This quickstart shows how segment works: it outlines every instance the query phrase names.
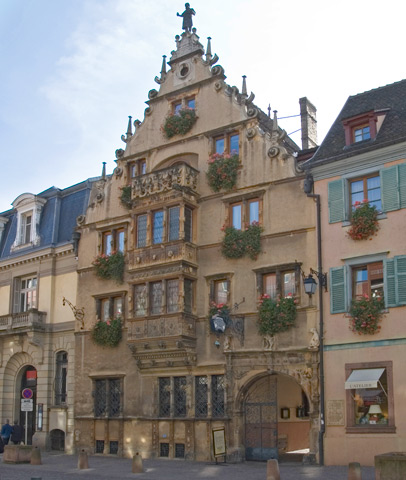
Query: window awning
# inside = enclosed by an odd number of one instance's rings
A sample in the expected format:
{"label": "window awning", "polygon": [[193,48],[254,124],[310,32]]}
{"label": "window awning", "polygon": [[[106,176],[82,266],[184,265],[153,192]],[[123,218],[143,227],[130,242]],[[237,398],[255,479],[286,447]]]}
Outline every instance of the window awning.
{"label": "window awning", "polygon": [[353,370],[345,383],[345,389],[352,389],[373,388],[377,388],[379,379],[385,370],[385,368],[377,368],[375,369],[365,369]]}

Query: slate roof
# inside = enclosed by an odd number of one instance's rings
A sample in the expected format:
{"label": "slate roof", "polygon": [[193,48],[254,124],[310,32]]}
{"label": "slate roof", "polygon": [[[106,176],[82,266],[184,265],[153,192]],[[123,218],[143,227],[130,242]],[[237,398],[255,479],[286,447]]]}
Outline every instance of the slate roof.
{"label": "slate roof", "polygon": [[[349,97],[344,106],[313,158],[306,163],[306,168],[310,168],[320,164],[327,163],[352,156],[396,143],[406,141],[406,79],[398,82]],[[345,145],[345,133],[342,121],[372,111],[379,111],[388,109],[382,125],[375,139],[366,140],[349,146]]]}
{"label": "slate roof", "polygon": [[17,211],[13,209],[0,213],[0,216],[8,218],[0,243],[0,260],[15,257],[43,249],[43,248],[71,243],[73,230],[76,224],[76,218],[80,215],[86,213],[93,179],[88,180],[64,189],[60,189],[52,187],[36,195],[47,200],[43,208],[41,215],[39,228],[40,244],[36,246],[31,246],[11,252],[11,247],[15,239],[17,232]]}

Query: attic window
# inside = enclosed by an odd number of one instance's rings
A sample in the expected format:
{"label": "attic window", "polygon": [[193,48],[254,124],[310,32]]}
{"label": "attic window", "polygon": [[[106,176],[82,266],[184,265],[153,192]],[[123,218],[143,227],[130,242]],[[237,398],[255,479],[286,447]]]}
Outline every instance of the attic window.
{"label": "attic window", "polygon": [[343,125],[345,132],[345,141],[347,147],[364,141],[373,140],[376,136],[385,117],[386,111],[371,111],[366,113],[365,113],[343,120]]}
{"label": "attic window", "polygon": [[46,199],[27,193],[26,193],[19,196],[12,204],[17,212],[17,231],[14,243],[11,248],[12,251],[21,247],[34,246],[39,245],[40,241],[39,231],[39,227],[42,210],[46,202]]}

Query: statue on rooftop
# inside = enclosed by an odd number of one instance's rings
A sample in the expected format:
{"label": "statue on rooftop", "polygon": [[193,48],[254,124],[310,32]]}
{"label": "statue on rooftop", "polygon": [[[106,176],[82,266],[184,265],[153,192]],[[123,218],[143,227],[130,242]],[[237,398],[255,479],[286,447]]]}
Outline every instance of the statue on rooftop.
{"label": "statue on rooftop", "polygon": [[183,17],[183,21],[182,28],[186,32],[191,32],[191,29],[193,25],[192,16],[196,14],[196,13],[193,8],[190,8],[190,4],[186,2],[185,7],[185,11],[181,14],[180,15],[177,11],[177,16],[182,17]]}

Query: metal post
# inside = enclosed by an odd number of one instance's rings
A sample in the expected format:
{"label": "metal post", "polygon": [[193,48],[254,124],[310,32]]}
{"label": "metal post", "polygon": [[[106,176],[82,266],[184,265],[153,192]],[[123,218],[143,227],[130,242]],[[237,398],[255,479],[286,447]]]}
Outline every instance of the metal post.
{"label": "metal post", "polygon": [[27,445],[28,433],[28,411],[26,411],[25,414],[25,445]]}

